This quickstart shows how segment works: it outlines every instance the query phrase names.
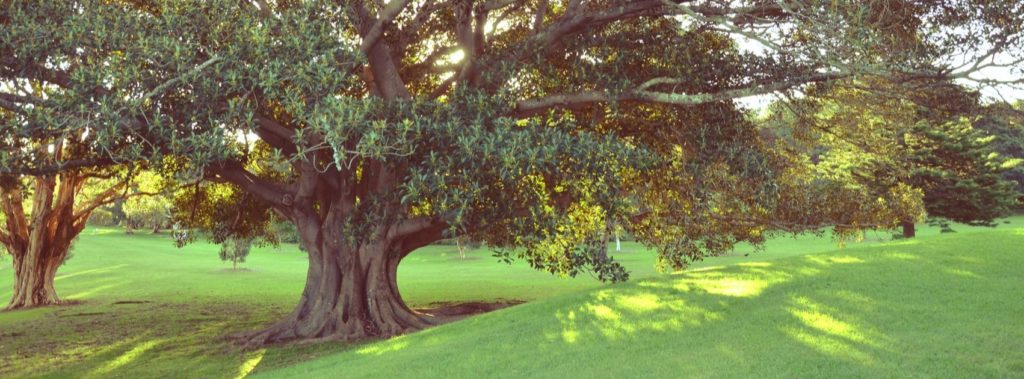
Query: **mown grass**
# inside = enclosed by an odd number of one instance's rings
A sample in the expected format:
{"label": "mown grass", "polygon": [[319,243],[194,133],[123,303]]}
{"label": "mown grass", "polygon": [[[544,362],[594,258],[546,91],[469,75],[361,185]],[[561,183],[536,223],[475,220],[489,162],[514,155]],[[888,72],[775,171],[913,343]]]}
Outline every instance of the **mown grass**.
{"label": "mown grass", "polygon": [[534,302],[395,339],[373,343],[258,376],[263,377],[551,377],[710,377],[1021,377],[1024,370],[1024,229],[939,237],[759,262],[740,263],[592,290]]}
{"label": "mown grass", "polygon": [[[408,367],[420,367],[419,376],[470,375],[483,374],[521,376],[554,363],[575,374],[571,361],[551,362],[552,357],[596,354],[594,359],[618,360],[623,367],[653,366],[652,375],[687,360],[698,366],[702,364],[682,349],[659,365],[650,360],[661,348],[611,348],[615,345],[660,329],[683,345],[689,345],[679,326],[701,319],[697,313],[684,312],[691,305],[728,319],[731,308],[718,309],[689,298],[691,292],[672,289],[682,277],[659,275],[653,271],[654,254],[633,243],[624,243],[624,252],[612,253],[633,271],[634,284],[608,286],[586,277],[566,281],[518,264],[510,266],[495,262],[486,250],[471,251],[465,260],[459,258],[454,246],[431,246],[412,254],[400,268],[399,279],[404,298],[415,307],[441,302],[511,300],[537,301],[406,337],[369,345],[324,344],[276,347],[243,352],[222,338],[231,333],[259,328],[286,314],[296,301],[303,285],[306,259],[294,246],[256,249],[244,266],[248,271],[231,271],[216,259],[216,246],[200,243],[177,250],[165,236],[127,235],[112,229],[88,230],[76,244],[73,258],[60,270],[56,284],[63,298],[76,301],[78,305],[0,313],[0,377],[113,377],[231,377],[266,371],[328,355],[330,360],[317,360],[277,374],[296,374],[308,369],[325,376],[370,376],[379,364],[394,369],[403,365],[404,354],[413,354]],[[791,270],[802,262],[798,256],[837,248],[828,238],[805,237],[772,239],[764,252],[751,253],[748,247],[728,256],[710,259],[695,266],[706,270],[683,275],[721,273],[721,278],[707,280],[727,283],[748,272],[731,270]],[[657,312],[647,313],[613,309],[624,324],[616,340],[603,335],[600,312],[587,313],[571,307],[598,307],[602,290],[614,299],[629,291],[656,304]],[[973,232],[990,230],[958,227],[959,234],[931,239],[936,230],[922,229],[919,249],[959,248],[958,256],[973,257]],[[984,233],[981,242],[1024,238],[1009,231],[1024,226],[1024,217],[1016,217],[993,233]],[[12,281],[9,261],[0,259],[0,302],[10,298]],[[427,355],[415,359],[419,341],[442,343],[437,352],[450,352],[451,357],[443,359]],[[874,245],[888,238],[880,234],[868,234],[866,241],[834,254],[853,254],[859,246]],[[709,320],[705,327],[684,329],[689,333],[698,331],[717,341],[715,325],[730,325]],[[803,281],[788,279],[782,287],[774,282],[761,291],[766,294]],[[767,298],[762,294],[752,297],[723,296],[719,302]],[[766,352],[744,358],[755,362],[773,357]],[[749,304],[749,312],[758,313],[771,304]],[[536,365],[517,366],[509,361],[517,359],[535,361]],[[470,366],[454,362],[464,358],[478,363]],[[396,375],[413,375],[416,371],[392,371]],[[608,346],[579,349],[593,344]]]}

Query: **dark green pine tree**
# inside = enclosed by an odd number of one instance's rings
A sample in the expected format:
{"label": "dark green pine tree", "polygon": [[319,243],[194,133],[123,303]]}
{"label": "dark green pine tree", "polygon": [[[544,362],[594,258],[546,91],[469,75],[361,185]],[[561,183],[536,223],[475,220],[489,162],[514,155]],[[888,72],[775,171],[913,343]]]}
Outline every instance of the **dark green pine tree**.
{"label": "dark green pine tree", "polygon": [[996,138],[989,145],[1006,160],[1004,170],[1001,175],[1004,179],[1014,183],[1018,195],[1016,209],[1024,209],[1024,102],[1019,101],[1014,105],[1003,103],[997,103],[986,106],[980,119],[974,125],[978,129]]}
{"label": "dark green pine tree", "polygon": [[[1012,183],[1002,177],[1003,172],[1011,168],[1013,164],[996,153],[990,144],[995,138],[973,127],[971,122],[966,117],[958,120],[935,124],[922,122],[915,125],[913,133],[907,137],[910,150],[909,160],[912,168],[909,181],[916,187],[924,191],[924,204],[929,217],[946,219],[971,225],[995,226],[994,220],[1009,213],[1016,201],[1018,195]],[[914,237],[913,225],[904,228],[904,237]]]}

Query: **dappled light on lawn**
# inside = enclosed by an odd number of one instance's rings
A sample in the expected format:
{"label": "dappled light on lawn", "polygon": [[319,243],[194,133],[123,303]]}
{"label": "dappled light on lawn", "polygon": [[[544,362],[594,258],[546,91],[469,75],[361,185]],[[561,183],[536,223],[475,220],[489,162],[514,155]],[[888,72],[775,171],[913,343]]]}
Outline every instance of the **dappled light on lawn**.
{"label": "dappled light on lawn", "polygon": [[659,298],[655,295],[651,294],[642,294],[630,295],[623,295],[616,298],[617,301],[620,306],[627,309],[639,312],[653,311],[662,307],[663,305]]}
{"label": "dappled light on lawn", "polygon": [[851,256],[821,256],[813,255],[806,258],[808,261],[813,263],[817,265],[828,266],[835,264],[866,263],[862,259],[857,257]]}
{"label": "dappled light on lawn", "polygon": [[602,290],[594,294],[591,300],[574,309],[556,312],[555,316],[560,321],[560,330],[556,332],[545,332],[549,339],[555,339],[570,343],[592,343],[598,339],[616,340],[635,337],[638,332],[678,330],[689,327],[696,327],[707,321],[720,319],[722,316],[703,308],[689,304],[684,298],[673,295],[671,287],[659,286],[658,288]]}
{"label": "dappled light on lawn", "polygon": [[[864,259],[849,255],[822,256],[812,255],[801,259],[802,265],[775,266],[770,262],[751,262],[729,267],[714,267],[677,274],[668,279],[642,281],[631,287],[606,289],[595,292],[590,300],[583,305],[567,312],[559,311],[555,313],[562,326],[561,333],[545,333],[551,338],[559,338],[567,343],[590,342],[597,336],[613,340],[632,337],[636,334],[647,331],[678,331],[688,327],[697,328],[708,322],[722,321],[729,307],[722,307],[721,298],[755,298],[773,286],[788,282],[795,278],[822,274],[821,270],[803,266],[826,267],[838,264],[857,264],[866,263]],[[835,321],[833,327],[842,326],[841,322]]]}
{"label": "dappled light on lawn", "polygon": [[136,359],[141,355],[146,352],[167,341],[163,339],[155,339],[139,343],[132,348],[92,373],[94,375],[103,376],[131,362]]}
{"label": "dappled light on lawn", "polygon": [[972,271],[961,269],[946,269],[945,272],[955,275],[967,278],[980,278],[982,277]]}
{"label": "dappled light on lawn", "polygon": [[829,307],[804,297],[797,296],[791,300],[792,305],[789,309],[790,313],[799,320],[803,327],[795,327],[789,326],[782,328],[785,333],[796,340],[816,350],[834,357],[845,359],[851,359],[859,363],[870,364],[874,362],[873,354],[867,352],[873,350],[885,350],[879,341],[886,338],[880,334],[869,330],[849,320],[845,321],[839,318],[850,317],[838,309]]}
{"label": "dappled light on lawn", "polygon": [[[806,255],[806,241],[797,241],[768,252],[711,259],[684,273],[657,276],[650,270],[653,254],[622,254],[639,272],[631,283],[604,285],[590,279],[562,280],[521,267],[494,264],[484,249],[466,252],[482,259],[452,260],[451,246],[431,246],[415,253],[400,274],[400,287],[420,307],[443,301],[523,299],[531,302],[392,339],[349,344],[334,342],[241,351],[223,337],[260,327],[287,313],[300,286],[306,258],[296,251],[257,250],[250,258],[255,271],[244,275],[218,275],[217,246],[200,244],[177,250],[165,236],[109,234],[82,237],[75,257],[59,271],[57,285],[79,305],[0,312],[0,377],[27,377],[38,374],[59,377],[173,377],[184,372],[203,377],[277,376],[294,377],[419,377],[428,372],[447,377],[488,374],[526,377],[541,371],[556,377],[677,377],[681,376],[734,377],[782,376],[787,377],[890,376],[894,373],[918,373],[923,376],[1012,377],[1024,367],[1024,353],[1015,348],[1024,337],[1019,321],[1024,304],[1013,296],[1021,292],[1021,229],[997,228],[920,239],[909,245],[903,241]],[[0,277],[0,295],[10,294],[9,277]]]}
{"label": "dappled light on lawn", "polygon": [[886,254],[887,257],[895,259],[911,261],[912,260],[920,260],[921,257],[912,254],[897,252],[890,252]]}
{"label": "dappled light on lawn", "polygon": [[66,295],[66,299],[71,299],[71,300],[87,298],[99,293],[128,284],[131,282],[114,280],[110,280],[106,282],[109,284],[104,284],[95,286],[85,291],[74,293],[67,296]]}
{"label": "dappled light on lawn", "polygon": [[239,368],[238,374],[235,379],[240,379],[244,378],[250,374],[259,364],[262,360],[267,350],[268,349],[259,349],[255,351],[250,353],[249,353],[247,358]]}
{"label": "dappled light on lawn", "polygon": [[106,267],[87,270],[77,271],[73,273],[59,275],[54,278],[55,281],[58,281],[84,275],[93,275],[109,273],[125,267],[127,265],[121,264],[122,265],[117,265]]}
{"label": "dappled light on lawn", "polygon": [[[1020,254],[1004,254],[1019,244],[1015,230],[972,236],[968,235],[921,238],[920,242],[845,249],[834,252],[702,269],[530,303],[388,341],[372,343],[354,352],[344,352],[279,371],[268,372],[268,377],[302,377],[308,375],[328,375],[341,369],[354,376],[410,377],[427,371],[453,377],[500,367],[510,376],[541,372],[550,377],[766,377],[880,377],[911,373],[924,376],[1006,377],[1024,365],[1024,353],[1011,347],[1024,336],[1017,320],[1024,309],[1021,301],[1009,301],[1006,295],[1020,291]],[[458,360],[446,355],[449,351],[460,351]]]}
{"label": "dappled light on lawn", "polygon": [[399,336],[386,342],[374,344],[358,349],[356,352],[362,355],[380,355],[400,350],[408,346],[408,342],[404,336]]}

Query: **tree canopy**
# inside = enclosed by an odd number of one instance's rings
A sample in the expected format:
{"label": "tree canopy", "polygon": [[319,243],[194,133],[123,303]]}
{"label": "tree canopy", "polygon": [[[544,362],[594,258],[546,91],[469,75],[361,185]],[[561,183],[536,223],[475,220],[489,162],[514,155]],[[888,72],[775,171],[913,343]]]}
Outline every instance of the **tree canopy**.
{"label": "tree canopy", "polygon": [[[853,229],[884,223],[903,202],[869,199],[852,213],[819,201],[850,199],[834,180],[806,175],[807,167],[764,137],[734,100],[752,95],[798,91],[810,84],[865,77],[886,77],[903,86],[923,88],[952,79],[971,79],[986,66],[1019,63],[1023,4],[1013,1],[935,2],[887,0],[860,2],[808,1],[521,1],[415,0],[330,2],[324,1],[8,1],[0,12],[0,172],[43,175],[73,169],[144,161],[170,178],[228,184],[296,225],[311,259],[306,288],[293,315],[251,338],[255,342],[308,338],[354,338],[395,334],[429,325],[433,319],[410,310],[400,299],[395,276],[399,261],[418,247],[458,233],[503,249],[502,257],[524,259],[537,268],[569,276],[588,270],[607,280],[626,279],[625,269],[596,251],[608,225],[621,224],[641,241],[656,247],[665,268],[679,268],[705,255],[723,253],[742,240],[757,243],[773,230],[801,231],[839,223]],[[82,153],[57,162],[37,160],[28,147],[51,143],[80,130],[87,134]],[[270,212],[251,212],[253,226]]]}
{"label": "tree canopy", "polygon": [[[790,131],[789,142],[816,159],[818,167],[832,167],[848,176],[845,181],[860,183],[871,193],[882,194],[897,186],[906,185],[921,191],[924,208],[928,216],[969,224],[992,226],[995,218],[1007,215],[1019,196],[1011,182],[1002,177],[1019,163],[1012,152],[1005,156],[999,154],[991,144],[997,137],[975,128],[973,124],[985,122],[981,115],[989,113],[979,102],[978,94],[952,84],[936,85],[928,89],[915,88],[911,93],[888,82],[876,81],[870,82],[836,82],[813,88],[814,96],[774,106],[774,121],[786,124],[773,130]],[[909,213],[904,219],[905,237],[912,237],[915,217]]]}

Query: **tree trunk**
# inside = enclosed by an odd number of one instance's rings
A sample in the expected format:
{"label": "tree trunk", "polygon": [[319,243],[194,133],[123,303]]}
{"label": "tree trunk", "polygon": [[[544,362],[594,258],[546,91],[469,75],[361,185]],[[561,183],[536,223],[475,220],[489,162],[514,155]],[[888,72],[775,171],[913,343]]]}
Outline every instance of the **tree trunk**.
{"label": "tree trunk", "polygon": [[915,223],[911,221],[902,221],[902,232],[903,238],[913,238],[916,236]]}
{"label": "tree trunk", "polygon": [[19,189],[7,189],[0,200],[7,219],[0,240],[13,258],[15,279],[13,295],[6,309],[17,309],[59,304],[60,300],[54,288],[54,280],[57,270],[65,262],[72,241],[84,228],[89,212],[75,213],[75,196],[84,180],[69,174],[61,177],[58,188],[58,181],[52,177],[42,177],[35,180],[30,222],[22,208],[22,195]]}
{"label": "tree trunk", "polygon": [[[289,316],[265,330],[241,336],[250,346],[299,340],[355,340],[393,336],[421,329],[437,323],[430,315],[419,314],[409,308],[401,298],[397,284],[397,268],[400,261],[408,252],[401,248],[402,243],[380,239],[357,246],[349,246],[342,234],[345,229],[341,219],[318,226],[297,222],[302,240],[310,257],[306,284],[298,305]],[[313,220],[304,223],[315,224]]]}
{"label": "tree trunk", "polygon": [[45,247],[41,247],[37,245],[29,249],[28,253],[20,258],[16,258],[14,263],[15,273],[14,291],[13,296],[7,306],[9,310],[60,304],[60,300],[54,287],[54,280],[57,270],[63,263],[67,255],[67,250],[59,251]]}

